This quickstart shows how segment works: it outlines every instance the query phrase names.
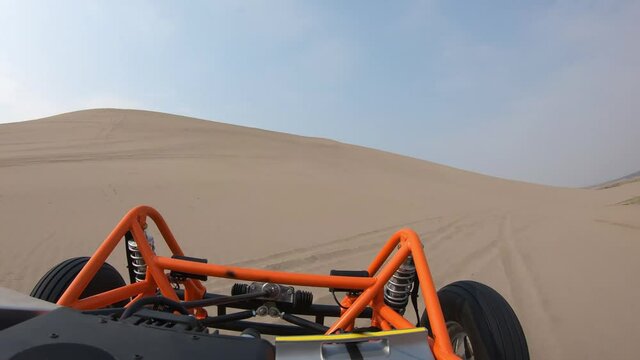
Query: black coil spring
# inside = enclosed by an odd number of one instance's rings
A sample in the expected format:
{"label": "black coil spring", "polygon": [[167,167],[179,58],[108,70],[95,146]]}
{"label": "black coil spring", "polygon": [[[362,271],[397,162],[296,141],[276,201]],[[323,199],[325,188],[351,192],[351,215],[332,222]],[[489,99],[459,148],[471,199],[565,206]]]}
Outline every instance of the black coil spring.
{"label": "black coil spring", "polygon": [[231,293],[232,296],[245,294],[248,293],[249,286],[248,284],[240,283],[236,283],[232,286]]}
{"label": "black coil spring", "polygon": [[295,293],[294,300],[293,304],[295,308],[306,308],[312,305],[313,299],[313,295],[310,291],[297,290]]}

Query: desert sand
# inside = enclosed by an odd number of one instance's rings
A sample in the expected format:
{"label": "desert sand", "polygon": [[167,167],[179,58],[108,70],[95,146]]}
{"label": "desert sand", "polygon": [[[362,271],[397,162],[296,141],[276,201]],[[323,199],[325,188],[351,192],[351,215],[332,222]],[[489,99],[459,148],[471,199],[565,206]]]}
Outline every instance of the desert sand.
{"label": "desert sand", "polygon": [[[640,196],[640,181],[604,189],[576,189],[549,187],[494,178],[420,160],[323,139],[303,137],[159,113],[128,110],[101,109],[70,113],[33,121],[0,125],[0,286],[27,293],[50,267],[66,258],[91,254],[130,207],[145,203],[162,212],[187,255],[208,258],[209,262],[328,274],[329,269],[363,269],[390,235],[401,227],[411,227],[421,235],[437,286],[462,279],[473,279],[489,284],[506,297],[522,321],[533,359],[637,359],[636,341],[640,338],[640,206],[627,200]],[[120,247],[109,262],[124,272],[124,251]],[[229,291],[229,281],[209,281],[209,290]],[[328,292],[315,292],[318,300],[331,303]]]}

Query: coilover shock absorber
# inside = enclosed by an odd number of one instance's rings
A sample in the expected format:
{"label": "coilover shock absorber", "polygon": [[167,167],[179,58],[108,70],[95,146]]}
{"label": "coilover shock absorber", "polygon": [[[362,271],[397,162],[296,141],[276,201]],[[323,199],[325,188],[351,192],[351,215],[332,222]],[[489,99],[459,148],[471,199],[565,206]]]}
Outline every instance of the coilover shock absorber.
{"label": "coilover shock absorber", "polygon": [[[147,269],[146,263],[130,231],[125,234],[125,241],[127,257],[127,260],[130,278],[130,283],[139,282],[145,280]],[[153,236],[145,228],[144,233],[147,241],[154,252],[155,252],[155,245]]]}
{"label": "coilover shock absorber", "polygon": [[408,256],[385,285],[384,292],[384,299],[386,304],[395,310],[400,314],[404,314],[406,306],[407,306],[416,275],[416,269],[413,261],[412,256]]}

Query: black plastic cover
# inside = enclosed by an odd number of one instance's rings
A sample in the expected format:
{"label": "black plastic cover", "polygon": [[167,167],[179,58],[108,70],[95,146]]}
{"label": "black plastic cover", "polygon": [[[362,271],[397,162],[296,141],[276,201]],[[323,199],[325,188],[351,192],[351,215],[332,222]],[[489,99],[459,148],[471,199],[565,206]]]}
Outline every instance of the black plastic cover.
{"label": "black plastic cover", "polygon": [[45,315],[39,316],[8,328],[0,332],[0,359],[22,360],[27,359],[39,359],[44,355],[51,360],[76,358],[111,359],[215,359],[275,359],[275,351],[273,345],[262,339],[187,331],[163,327],[162,328],[113,320],[108,316],[83,314],[68,308],[60,308]]}
{"label": "black plastic cover", "polygon": [[[170,273],[170,277],[183,278],[190,278],[199,280],[203,281],[207,281],[208,277],[205,275],[192,274],[190,273],[175,271],[171,270]],[[174,259],[184,260],[189,261],[203,263],[208,263],[207,259],[198,258],[178,255],[172,255],[171,257]]]}

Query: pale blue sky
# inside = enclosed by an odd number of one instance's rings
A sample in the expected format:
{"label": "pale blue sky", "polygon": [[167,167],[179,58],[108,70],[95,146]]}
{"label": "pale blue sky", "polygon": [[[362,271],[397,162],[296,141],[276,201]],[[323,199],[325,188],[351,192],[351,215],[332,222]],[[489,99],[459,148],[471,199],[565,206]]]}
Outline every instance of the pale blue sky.
{"label": "pale blue sky", "polygon": [[86,108],[113,107],[148,109],[297,134],[322,137],[377,148],[497,176],[553,185],[584,186],[640,170],[640,1],[202,1],[0,1],[0,122],[18,121]]}

